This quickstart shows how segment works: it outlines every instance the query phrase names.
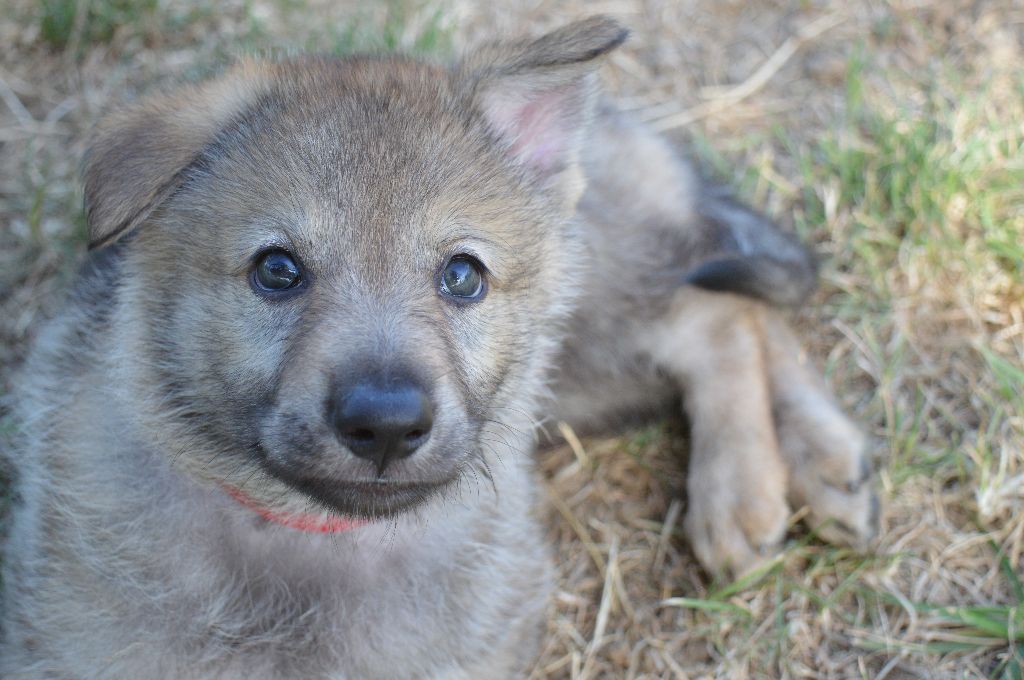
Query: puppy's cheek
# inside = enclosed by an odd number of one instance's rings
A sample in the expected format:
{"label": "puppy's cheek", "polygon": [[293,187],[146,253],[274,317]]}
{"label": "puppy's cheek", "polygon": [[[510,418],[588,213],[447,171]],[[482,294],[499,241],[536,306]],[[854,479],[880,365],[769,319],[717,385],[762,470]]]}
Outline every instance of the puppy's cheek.
{"label": "puppy's cheek", "polygon": [[269,303],[258,299],[248,290],[240,291],[232,290],[232,294],[218,300],[218,304],[207,309],[209,320],[216,330],[212,338],[218,345],[223,360],[239,374],[262,378],[262,382],[269,381],[279,374],[289,347],[296,342],[294,330],[301,317],[301,310],[295,305]]}
{"label": "puppy's cheek", "polygon": [[258,435],[258,442],[254,451],[257,457],[254,462],[297,473],[301,471],[302,465],[312,463],[316,453],[323,449],[324,433],[320,432],[306,419],[294,413],[272,410],[254,426],[255,431]]}
{"label": "puppy's cheek", "polygon": [[276,324],[250,300],[221,290],[218,295],[185,293],[177,299],[166,321],[157,319],[154,323],[174,326],[162,331],[177,344],[168,351],[186,360],[176,361],[170,365],[187,368],[187,373],[175,376],[166,384],[175,385],[182,401],[191,404],[190,409],[207,414],[221,447],[240,452],[246,451],[258,442],[262,424],[272,409],[282,373],[282,364],[288,351],[290,324],[286,314]]}
{"label": "puppy's cheek", "polygon": [[450,377],[453,392],[459,395],[462,408],[472,414],[481,414],[486,412],[493,401],[494,396],[501,388],[520,359],[522,340],[530,334],[528,328],[520,328],[514,315],[510,313],[507,300],[497,290],[463,318],[454,320],[446,338],[452,369]]}
{"label": "puppy's cheek", "polygon": [[297,315],[288,309],[278,310],[268,309],[250,296],[234,295],[222,299],[204,309],[208,330],[200,336],[199,341],[205,344],[205,364],[223,386],[227,396],[257,403],[265,402],[276,392],[284,370],[284,362],[292,342],[290,338]]}

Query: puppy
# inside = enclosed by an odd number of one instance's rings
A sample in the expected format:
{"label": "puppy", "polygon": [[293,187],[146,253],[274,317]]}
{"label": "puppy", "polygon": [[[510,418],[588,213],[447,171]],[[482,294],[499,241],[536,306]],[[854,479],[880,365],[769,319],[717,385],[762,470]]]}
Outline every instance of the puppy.
{"label": "puppy", "polygon": [[799,242],[700,179],[667,144],[595,100],[595,68],[627,35],[613,20],[598,16],[529,42],[483,47],[450,69],[400,58],[302,59],[239,66],[214,82],[146,100],[102,124],[83,165],[92,252],[64,309],[43,331],[13,393],[18,435],[6,452],[16,469],[18,495],[5,552],[0,674],[7,678],[521,678],[538,648],[548,590],[548,553],[532,510],[537,500],[530,462],[536,421],[551,416],[584,428],[675,408],[681,395],[694,432],[686,528],[698,558],[710,571],[745,570],[778,548],[791,506],[806,506],[825,537],[860,544],[872,536],[876,515],[859,433],[834,405],[771,304],[798,303],[813,286],[814,266]]}

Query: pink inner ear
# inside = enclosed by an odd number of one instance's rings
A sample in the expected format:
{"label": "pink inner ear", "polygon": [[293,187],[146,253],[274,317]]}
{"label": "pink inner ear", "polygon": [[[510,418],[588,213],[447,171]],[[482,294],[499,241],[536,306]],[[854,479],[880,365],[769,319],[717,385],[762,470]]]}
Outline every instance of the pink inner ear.
{"label": "pink inner ear", "polygon": [[530,92],[526,101],[512,93],[496,94],[491,97],[487,111],[489,120],[512,142],[509,152],[520,162],[544,174],[548,174],[558,169],[564,164],[569,145],[569,113],[567,109],[571,101],[567,93],[558,91]]}

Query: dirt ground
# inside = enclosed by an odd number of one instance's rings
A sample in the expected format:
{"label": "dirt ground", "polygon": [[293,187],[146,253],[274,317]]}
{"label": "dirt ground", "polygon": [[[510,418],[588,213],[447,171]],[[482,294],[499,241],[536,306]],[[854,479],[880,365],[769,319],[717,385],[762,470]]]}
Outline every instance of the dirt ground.
{"label": "dirt ground", "polygon": [[550,537],[555,548],[560,586],[549,613],[547,642],[531,678],[1024,678],[1024,189],[1024,4],[1019,0],[656,0],[354,3],[319,0],[228,0],[211,9],[192,0],[0,1],[0,391],[85,251],[76,169],[94,120],[120,102],[165,83],[201,78],[241,53],[301,49],[341,52],[397,48],[442,57],[485,39],[535,33],[589,13],[608,12],[632,28],[631,38],[602,71],[606,88],[621,106],[693,149],[707,171],[733,183],[744,196],[815,244],[823,262],[821,291],[794,319],[840,400],[871,435],[885,509],[883,535],[871,554],[858,554],[815,541],[795,514],[786,552],[766,569],[736,583],[714,583],[697,567],[682,535],[685,432],[670,422],[608,439],[575,440],[540,456]]}

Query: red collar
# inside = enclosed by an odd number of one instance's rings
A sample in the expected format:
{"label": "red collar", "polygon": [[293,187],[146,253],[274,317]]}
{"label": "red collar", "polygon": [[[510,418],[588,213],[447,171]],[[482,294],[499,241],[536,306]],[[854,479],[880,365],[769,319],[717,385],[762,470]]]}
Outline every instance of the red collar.
{"label": "red collar", "polygon": [[237,488],[226,484],[221,484],[223,490],[243,506],[261,516],[265,520],[297,530],[311,533],[332,534],[345,532],[359,528],[369,523],[365,520],[338,515],[305,513],[294,514],[277,512],[266,507]]}

